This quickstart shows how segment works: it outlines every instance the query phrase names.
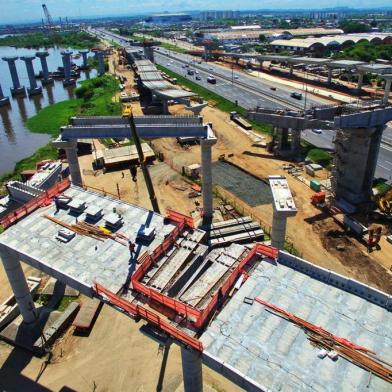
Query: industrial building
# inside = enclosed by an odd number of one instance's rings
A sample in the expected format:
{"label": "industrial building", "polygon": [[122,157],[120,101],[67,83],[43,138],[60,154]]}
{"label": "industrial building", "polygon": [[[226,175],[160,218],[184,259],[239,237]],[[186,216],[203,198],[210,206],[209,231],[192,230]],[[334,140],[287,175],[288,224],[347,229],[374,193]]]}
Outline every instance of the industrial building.
{"label": "industrial building", "polygon": [[313,28],[303,28],[286,30],[280,29],[250,29],[247,28],[243,29],[237,29],[225,30],[217,32],[207,32],[203,33],[203,39],[207,40],[209,39],[218,41],[222,44],[239,44],[259,42],[262,34],[267,40],[283,39],[290,39],[299,36],[315,36],[334,35],[343,34],[343,31],[339,29]]}
{"label": "industrial building", "polygon": [[287,50],[301,53],[306,52],[321,52],[327,49],[339,50],[359,42],[370,42],[375,44],[382,43],[392,43],[392,35],[387,33],[375,33],[373,34],[355,34],[335,35],[316,38],[290,39],[282,39],[274,40],[269,44],[271,48],[278,51],[283,50]]}

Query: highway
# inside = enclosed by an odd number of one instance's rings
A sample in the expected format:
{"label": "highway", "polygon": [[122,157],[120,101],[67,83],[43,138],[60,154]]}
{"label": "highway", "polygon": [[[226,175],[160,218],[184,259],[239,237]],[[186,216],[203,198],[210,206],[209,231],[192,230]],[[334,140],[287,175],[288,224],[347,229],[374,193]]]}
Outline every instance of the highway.
{"label": "highway", "polygon": [[[300,101],[290,97],[290,91],[287,86],[279,85],[252,77],[241,71],[234,71],[213,63],[197,62],[201,60],[189,55],[174,52],[160,48],[154,52],[155,62],[179,74],[233,102],[237,101],[239,105],[247,109],[253,109],[257,106],[274,109],[280,108],[299,109],[304,109],[304,99]],[[392,127],[386,127],[383,136],[383,143],[381,144],[375,176],[391,180],[392,172]],[[333,141],[336,132],[323,130],[321,134],[317,134],[307,129],[302,135],[303,139],[318,147],[333,150]],[[328,100],[307,94],[306,107],[332,104]],[[121,45],[126,38],[122,38],[109,32],[104,32]],[[192,61],[191,68],[199,72],[193,76],[187,75],[188,68],[182,67]],[[218,80],[216,84],[207,83],[206,79],[209,74],[213,76]],[[200,76],[201,80],[197,80],[195,76]],[[276,92],[270,89],[275,86]]]}

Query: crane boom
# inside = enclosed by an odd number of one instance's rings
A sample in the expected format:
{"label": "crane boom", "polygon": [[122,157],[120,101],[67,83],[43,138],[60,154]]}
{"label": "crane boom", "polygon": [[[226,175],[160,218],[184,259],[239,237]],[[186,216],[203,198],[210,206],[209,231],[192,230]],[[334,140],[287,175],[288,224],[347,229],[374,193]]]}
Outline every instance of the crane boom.
{"label": "crane boom", "polygon": [[47,28],[51,31],[53,32],[55,30],[55,26],[53,22],[53,20],[47,7],[46,4],[42,4],[42,6],[45,16],[47,24]]}

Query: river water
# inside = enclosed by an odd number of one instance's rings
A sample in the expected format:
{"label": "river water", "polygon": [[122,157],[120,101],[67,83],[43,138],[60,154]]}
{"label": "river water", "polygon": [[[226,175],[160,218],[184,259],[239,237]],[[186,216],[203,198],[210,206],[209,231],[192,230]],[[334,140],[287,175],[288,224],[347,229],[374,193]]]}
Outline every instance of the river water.
{"label": "river water", "polygon": [[[30,133],[24,124],[27,119],[35,114],[41,109],[54,103],[73,98],[75,87],[64,88],[61,80],[55,80],[54,85],[48,86],[43,86],[43,94],[31,97],[11,97],[10,90],[12,86],[12,82],[7,62],[1,60],[5,56],[21,56],[36,53],[37,49],[18,49],[10,47],[0,47],[0,81],[4,95],[10,97],[11,106],[0,107],[0,175],[12,171],[16,162],[31,155],[40,147],[48,143],[50,139],[49,135],[45,134]],[[61,52],[64,48],[49,48],[47,60],[49,71],[55,71],[58,66],[62,66]],[[17,60],[16,64],[21,85],[29,86],[25,63],[21,60]],[[82,71],[79,81],[96,76],[96,71],[93,70],[87,73]],[[38,58],[33,62],[36,75],[41,69],[40,61]],[[78,65],[82,63],[82,58],[72,60]],[[37,79],[38,86],[42,83]],[[78,53],[75,49],[74,53]]]}

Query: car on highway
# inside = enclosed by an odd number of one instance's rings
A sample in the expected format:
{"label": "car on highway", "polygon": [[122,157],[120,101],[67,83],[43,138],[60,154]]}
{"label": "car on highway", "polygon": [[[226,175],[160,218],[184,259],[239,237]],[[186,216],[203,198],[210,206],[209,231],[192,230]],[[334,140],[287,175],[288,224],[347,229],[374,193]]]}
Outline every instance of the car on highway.
{"label": "car on highway", "polygon": [[238,80],[236,79],[239,79],[239,76],[235,75],[234,78],[234,79]]}
{"label": "car on highway", "polygon": [[276,87],[271,87],[269,88],[273,91],[276,91]]}
{"label": "car on highway", "polygon": [[216,84],[216,79],[212,76],[208,76],[207,78],[207,82],[212,84]]}
{"label": "car on highway", "polygon": [[302,94],[298,92],[293,92],[289,95],[293,98],[294,98],[298,100],[302,100]]}
{"label": "car on highway", "polygon": [[311,131],[316,134],[321,134],[324,132],[320,129],[312,129]]}
{"label": "car on highway", "polygon": [[195,79],[197,80],[201,80],[201,76],[197,75],[196,75]]}

